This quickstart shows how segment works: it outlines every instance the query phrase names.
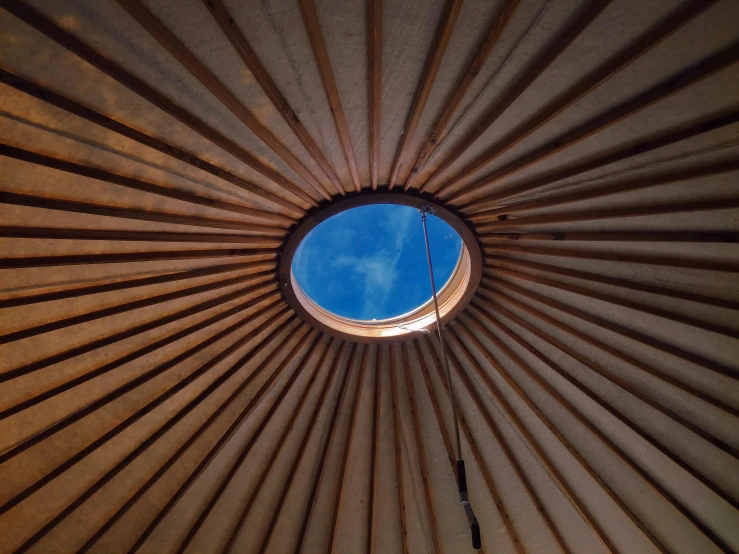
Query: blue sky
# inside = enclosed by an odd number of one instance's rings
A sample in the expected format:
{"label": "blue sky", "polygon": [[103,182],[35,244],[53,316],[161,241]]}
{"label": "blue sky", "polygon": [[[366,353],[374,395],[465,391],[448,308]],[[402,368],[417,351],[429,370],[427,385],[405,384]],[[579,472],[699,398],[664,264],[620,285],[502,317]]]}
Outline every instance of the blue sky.
{"label": "blue sky", "polygon": [[[417,209],[405,206],[385,204],[358,207],[338,214],[321,223],[309,233],[299,246],[293,259],[292,270],[299,285],[312,300],[325,309],[343,317],[367,320],[388,318],[401,315],[418,307],[431,298],[431,293],[421,219]],[[456,266],[462,242],[456,232],[442,220],[428,215],[428,228],[436,283],[438,290],[447,282]]]}

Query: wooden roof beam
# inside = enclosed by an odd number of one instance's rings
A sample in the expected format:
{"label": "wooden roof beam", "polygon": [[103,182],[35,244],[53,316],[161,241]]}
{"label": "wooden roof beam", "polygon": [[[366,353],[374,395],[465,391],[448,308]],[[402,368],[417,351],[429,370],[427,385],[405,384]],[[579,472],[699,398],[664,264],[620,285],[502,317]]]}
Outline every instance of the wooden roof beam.
{"label": "wooden roof beam", "polygon": [[[217,419],[260,374],[264,369],[269,367],[276,355],[282,351],[281,345],[276,339],[284,332],[295,331],[299,321],[294,317],[285,321],[262,340],[249,352],[250,360],[274,343],[274,348],[259,365],[229,396],[208,418],[146,482],[141,486],[134,493],[79,550],[77,554],[86,554],[108,530],[135,505],[138,501],[170,468],[174,466],[197,440],[215,423]],[[272,372],[260,389],[256,392],[206,454],[197,467],[185,480],[184,487],[192,483],[193,477],[199,475],[199,468],[207,464],[248,417],[281,373],[281,367]],[[176,492],[173,497],[179,498]]]}
{"label": "wooden roof beam", "polygon": [[[242,215],[251,215],[252,210],[234,203],[203,196],[169,187],[158,185],[107,171],[96,167],[79,164],[19,148],[0,142],[0,156],[6,157],[40,166],[46,167],[92,179],[176,200],[195,205]],[[285,228],[251,223],[242,223],[234,221],[232,225],[240,226],[243,231],[259,232],[260,229],[265,229],[267,233],[282,236],[286,232]],[[199,216],[180,216],[185,218],[190,217],[195,221]],[[223,221],[207,218],[200,218],[204,220]]]}
{"label": "wooden roof beam", "polygon": [[[543,340],[604,378],[618,386],[643,402],[681,425],[728,455],[739,458],[739,450],[721,437],[689,419],[681,411],[677,411],[652,398],[623,378],[616,369],[599,364],[535,326],[527,323],[510,312],[506,311],[501,302],[508,306],[512,306],[541,322],[578,339],[668,384],[673,385],[668,376],[667,380],[661,372],[622,351],[612,347],[597,339],[507,294],[495,289],[486,289],[485,295],[473,301],[476,306],[489,310],[503,310],[495,313],[503,313]],[[682,388],[688,395],[693,393],[678,384],[676,388]]]}
{"label": "wooden roof beam", "polygon": [[339,94],[333,74],[327,50],[322,34],[314,0],[300,0],[301,11],[328,101],[334,120],[347,164],[349,168],[354,187],[357,192],[362,191],[355,157],[344,112],[341,103]]}
{"label": "wooden roof beam", "polygon": [[537,113],[520,125],[494,146],[488,149],[480,156],[453,177],[446,181],[436,192],[440,193],[453,187],[458,183],[492,162],[528,137],[578,101],[647,53],[672,35],[683,26],[701,14],[718,0],[688,0],[665,18],[647,30],[631,45],[581,79],[566,91]]}
{"label": "wooden roof beam", "polygon": [[185,45],[138,0],[117,0],[118,4],[122,7],[154,38],[227,108],[284,162],[320,195],[329,201],[330,197],[324,188],[291,152],[270,132],[259,121],[217,77],[185,47]]}
{"label": "wooden roof beam", "polygon": [[491,174],[475,182],[452,192],[447,186],[445,192],[435,191],[448,202],[456,204],[477,199],[484,195],[487,187],[538,163],[658,103],[682,91],[703,81],[711,76],[732,66],[739,61],[739,40],[719,52],[701,60],[692,66],[662,81],[648,90],[633,97],[601,115],[596,117],[533,151],[505,165]]}
{"label": "wooden roof beam", "polygon": [[[97,377],[106,374],[115,369],[158,350],[196,332],[207,328],[216,323],[250,308],[251,304],[245,303],[226,310],[204,320],[165,337],[127,354],[74,378],[52,387],[25,400],[0,411],[0,420],[4,419],[22,411],[37,405],[66,391],[76,387]],[[287,313],[287,309],[284,305],[281,311]]]}
{"label": "wooden roof beam", "polygon": [[284,120],[321,170],[340,194],[345,195],[345,191],[338,179],[333,168],[321,150],[290,106],[245,37],[221,0],[202,0],[202,1],[260,86]]}
{"label": "wooden roof beam", "polygon": [[124,290],[146,286],[179,281],[231,272],[265,269],[276,266],[276,261],[258,261],[252,262],[214,265],[188,270],[181,270],[171,273],[165,269],[162,274],[125,280],[52,291],[47,293],[35,293],[23,296],[12,296],[0,300],[0,309],[22,306],[33,304],[108,292]]}
{"label": "wooden roof beam", "polygon": [[382,73],[382,34],[383,0],[367,0],[367,11],[368,25],[367,29],[368,39],[368,101],[370,173],[372,190],[377,190],[379,177],[379,165],[381,153],[380,143],[381,139],[381,95]]}
{"label": "wooden roof beam", "polygon": [[[463,415],[461,415],[459,420],[462,434],[469,446],[476,464],[482,474],[495,505],[501,517],[518,554],[526,554],[495,485],[478,447]],[[441,435],[450,465],[451,473],[456,482],[458,477],[456,473],[456,459],[454,454],[435,390],[429,374],[428,368],[417,341],[414,341],[415,352],[417,357],[428,395],[435,415],[435,419]],[[484,544],[479,553],[484,554]],[[447,381],[443,381],[444,386],[448,387]]]}
{"label": "wooden roof beam", "polygon": [[433,42],[432,53],[427,60],[421,75],[421,80],[414,96],[409,115],[401,135],[401,143],[392,166],[390,177],[388,183],[388,188],[392,189],[399,178],[399,173],[408,153],[424,108],[430,93],[452,33],[462,5],[462,0],[446,0],[444,10]]}
{"label": "wooden roof beam", "polygon": [[447,128],[465,96],[497,43],[500,37],[516,10],[521,0],[506,0],[491,26],[475,57],[460,81],[454,93],[447,103],[443,113],[437,121],[432,132],[413,165],[411,172],[404,186],[405,191],[413,186],[420,172],[439,146],[442,140],[446,135]]}
{"label": "wooden roof beam", "polygon": [[[347,436],[344,443],[344,448],[342,453],[338,479],[338,487],[333,508],[329,537],[328,550],[329,554],[334,552],[338,533],[339,522],[345,502],[346,477],[349,459],[357,430],[357,419],[361,397],[362,388],[364,384],[368,361],[369,345],[364,345],[359,371],[353,397],[351,414],[347,430]],[[351,364],[347,369],[349,373],[352,369]]]}
{"label": "wooden roof beam", "polygon": [[[339,361],[344,348],[342,340],[342,346],[331,365],[317,401],[311,414],[308,418],[308,429],[304,431],[303,438],[294,457],[293,462],[288,472],[288,477],[283,485],[282,490],[259,549],[260,554],[263,554],[268,551],[270,540],[273,534],[293,480],[303,459],[303,455],[313,432],[320,428],[317,424],[317,419],[325,404],[327,396],[331,386],[338,377]],[[274,464],[267,464],[264,479],[260,479],[260,485],[267,477]],[[282,440],[276,450],[275,460],[283,444]],[[326,355],[318,364],[322,366]]]}
{"label": "wooden roof beam", "polygon": [[[341,382],[330,418],[326,439],[325,439],[314,478],[300,530],[298,535],[294,554],[301,554],[305,547],[305,537],[315,512],[317,497],[325,476],[326,461],[332,449],[336,436],[336,430],[339,416],[342,411],[347,396],[345,392],[352,372],[346,368],[350,367],[345,365]],[[350,343],[343,341],[341,351],[336,357],[334,363],[340,364]],[[356,349],[356,342],[351,346]]]}
{"label": "wooden roof beam", "polygon": [[[613,195],[696,179],[700,179],[739,171],[739,156],[725,160],[688,168],[684,168],[651,175],[624,182],[617,183],[593,189],[575,191],[562,194],[555,193],[536,200],[524,201],[469,216],[469,219],[479,226],[480,231],[488,226],[484,224],[506,226],[497,219],[502,214],[508,215],[520,212],[552,207],[572,203],[601,198]],[[526,220],[539,217],[550,217],[548,216],[525,216],[510,220],[522,224]],[[594,215],[592,219],[596,219],[595,214],[598,210],[593,210]],[[566,217],[558,214],[551,217]],[[648,205],[643,208],[648,210]]]}
{"label": "wooden roof beam", "polygon": [[541,51],[540,56],[534,60],[524,72],[504,93],[501,99],[484,115],[473,129],[462,141],[440,164],[419,187],[419,191],[424,191],[432,184],[438,180],[439,176],[457,160],[498,118],[564,51],[589,25],[612,0],[599,0],[592,2],[586,2],[568,25],[551,44],[546,45]]}
{"label": "wooden roof beam", "polygon": [[400,344],[407,394],[412,420],[412,427],[420,468],[426,508],[433,532],[432,536],[434,544],[435,554],[443,554],[439,529],[434,504],[434,497],[430,482],[426,452],[422,434],[421,420],[418,412],[416,395],[410,363],[407,342]]}
{"label": "wooden roof beam", "polygon": [[[544,524],[552,536],[560,553],[566,554],[570,552],[559,530],[552,519],[551,515],[543,505],[531,482],[516,459],[510,447],[505,440],[498,426],[484,405],[479,395],[466,372],[453,351],[449,347],[446,351],[449,357],[450,367],[453,368],[479,413],[482,417],[490,433],[516,475],[524,489],[529,499],[541,516]],[[447,395],[449,395],[449,385],[443,372],[439,356],[431,339],[427,336],[425,341],[432,356],[440,379],[445,388]],[[460,423],[464,420],[464,416],[460,412]]]}
{"label": "wooden roof beam", "polygon": [[[300,375],[304,372],[322,340],[322,335],[314,330],[310,330],[293,349],[288,356],[288,359],[296,355],[310,336],[312,341],[306,352],[302,356],[270,407],[249,439],[241,448],[238,455],[228,466],[228,470],[213,493],[184,538],[177,548],[179,554],[185,551],[213,509],[216,504],[230,484],[247,456],[261,435],[272,416],[282,403]],[[318,363],[308,377],[308,382],[296,404],[293,414],[293,420],[300,410],[320,368]],[[242,521],[241,515],[223,551],[227,551],[235,538]],[[250,501],[241,513],[244,518],[250,506]],[[323,345],[321,359],[328,349],[328,344]],[[131,549],[132,554],[138,549]],[[292,423],[285,428],[290,429]]]}
{"label": "wooden roof beam", "polygon": [[[635,342],[670,355],[708,370],[718,375],[736,378],[737,372],[733,369],[678,347],[653,338],[640,332],[633,331],[621,325],[601,317],[592,315],[584,311],[554,300],[507,281],[496,279],[495,286],[520,295],[540,304],[561,312],[602,329],[631,340]],[[656,370],[663,380],[679,388],[736,417],[739,417],[739,411],[721,400],[700,391],[691,385],[666,374],[660,370]],[[488,290],[496,291],[498,290],[484,283],[481,287]]]}
{"label": "wooden roof beam", "polygon": [[404,493],[404,484],[403,451],[402,444],[403,436],[402,423],[399,412],[399,398],[397,380],[397,366],[395,349],[395,345],[388,345],[390,364],[391,402],[393,421],[393,436],[395,460],[395,467],[397,474],[397,489],[399,512],[402,550],[403,554],[409,554],[408,530],[407,521],[407,510]]}
{"label": "wooden roof beam", "polygon": [[[485,383],[485,393],[492,393],[496,403],[505,413],[504,417],[513,425],[517,432],[534,451],[534,455],[545,473],[552,479],[553,483],[565,497],[572,509],[580,515],[584,523],[593,533],[596,539],[608,550],[613,553],[619,552],[611,539],[606,533],[601,524],[594,516],[591,509],[585,507],[581,500],[571,487],[545,450],[523,423],[521,419],[486,372],[484,372],[470,351],[457,335],[456,331],[452,328],[448,334],[450,341],[458,347],[477,375]],[[537,407],[527,404],[542,421],[546,425],[543,414]],[[483,350],[486,358],[496,367],[498,366],[489,352]],[[667,550],[663,548],[659,542],[653,541],[656,547],[664,554],[668,554]],[[559,438],[560,436],[551,424],[546,427]],[[457,364],[461,365],[454,352],[450,350],[450,358],[457,360]],[[577,457],[573,449],[567,449],[573,456]],[[589,473],[592,477],[596,476],[595,472]]]}
{"label": "wooden roof beam", "polygon": [[0,383],[39,371],[52,365],[66,361],[132,337],[140,335],[146,332],[207,310],[221,306],[227,302],[247,296],[253,292],[253,287],[245,287],[199,303],[144,323],[139,324],[107,336],[84,343],[59,353],[55,354],[15,367],[0,374]]}
{"label": "wooden roof beam", "polygon": [[728,261],[716,261],[657,254],[636,254],[613,252],[604,252],[586,251],[573,248],[546,248],[516,245],[505,244],[492,247],[483,246],[484,254],[497,255],[511,253],[531,254],[535,255],[561,257],[630,263],[703,270],[739,273],[739,263]]}
{"label": "wooden roof beam", "polygon": [[485,262],[486,267],[497,267],[501,265],[540,271],[593,282],[606,284],[627,289],[659,295],[729,309],[739,310],[739,301],[716,298],[690,292],[670,289],[640,282],[603,275],[596,273],[539,263],[521,259],[503,256],[488,256]]}
{"label": "wooden roof beam", "polygon": [[254,293],[265,293],[275,289],[275,283],[264,282],[273,272],[266,270],[261,273],[238,276],[155,295],[151,295],[144,298],[86,312],[78,315],[65,317],[60,319],[10,332],[0,334],[0,345],[59,330],[132,311],[211,291],[229,287],[234,285],[251,283],[258,281],[258,285],[254,285]]}
{"label": "wooden roof beam", "polygon": [[[286,178],[260,161],[233,141],[167,98],[140,79],[128,72],[119,65],[105,57],[63,29],[21,0],[0,0],[0,6],[13,15],[82,59],[210,141],[277,184],[308,205],[317,206],[315,200]],[[291,201],[293,211],[304,212],[304,207]]]}
{"label": "wooden roof beam", "polygon": [[[295,213],[296,206],[277,196],[239,177],[196,156],[117,121],[28,80],[6,71],[0,68],[0,82],[32,96],[120,135],[135,141],[206,172],[232,184],[262,199]],[[257,218],[274,221],[289,226],[295,222],[295,218],[268,211],[240,206],[241,213]],[[297,212],[298,216],[302,215],[302,210]]]}
{"label": "wooden roof beam", "polygon": [[[280,405],[297,378],[304,370],[308,359],[318,346],[320,337],[316,331],[312,329],[307,330],[282,360],[277,369],[271,374],[276,378],[286,374],[288,367],[298,354],[303,353],[297,364],[270,407],[268,414],[273,413]],[[134,554],[139,551],[149,537],[205,470],[211,461],[221,450],[212,448],[193,471],[188,475],[177,490],[152,520],[127,553]],[[227,486],[233,473],[239,468],[238,463],[233,463],[206,506],[200,513],[194,525],[200,527],[199,523],[210,510]],[[252,413],[266,393],[270,391],[275,381],[270,378],[260,389],[247,406],[246,418]],[[259,437],[269,421],[269,417],[263,417],[252,434],[249,442],[242,451],[248,452],[251,446]],[[232,436],[223,434],[217,445],[222,446]],[[282,354],[284,348],[276,349]],[[306,351],[305,345],[311,342]],[[232,432],[238,428],[235,424]]]}
{"label": "wooden roof beam", "polygon": [[[121,421],[117,422],[101,435],[51,470],[37,479],[8,499],[0,508],[0,514],[4,514],[100,448],[211,369],[244,346],[263,330],[264,323],[241,337],[217,353],[162,393]],[[99,399],[26,441],[3,453],[0,458],[3,463],[58,432],[137,387],[170,369],[178,364],[213,345],[253,322],[260,313],[245,317],[167,361],[158,365],[125,384],[120,386]],[[193,405],[200,402],[243,366],[236,364],[223,373],[205,389],[209,394],[201,393],[164,424],[159,430],[167,430],[191,410]],[[26,541],[18,551],[24,551],[73,510],[67,508]],[[141,445],[151,445],[160,435],[157,431]],[[125,460],[132,461],[136,456],[129,455]],[[269,324],[274,323],[275,319],[269,319]],[[78,500],[85,498],[85,493]]]}
{"label": "wooden roof beam", "polygon": [[165,251],[96,254],[14,257],[0,258],[0,269],[9,269],[28,268],[119,263],[132,263],[152,261],[159,261],[220,258],[239,257],[253,257],[261,259],[271,259],[276,258],[277,250],[236,249],[224,248],[222,249],[199,250]]}
{"label": "wooden roof beam", "polygon": [[[564,379],[619,421],[666,456],[672,461],[736,509],[739,509],[739,502],[706,477],[701,474],[650,435],[646,431],[629,419],[614,406],[609,403],[601,396],[572,376],[561,366],[555,362],[490,313],[482,310],[475,306],[474,311],[497,329],[537,358],[548,368]],[[499,311],[512,322],[521,324],[518,317],[496,304],[493,308]],[[522,326],[528,330],[527,326]]]}

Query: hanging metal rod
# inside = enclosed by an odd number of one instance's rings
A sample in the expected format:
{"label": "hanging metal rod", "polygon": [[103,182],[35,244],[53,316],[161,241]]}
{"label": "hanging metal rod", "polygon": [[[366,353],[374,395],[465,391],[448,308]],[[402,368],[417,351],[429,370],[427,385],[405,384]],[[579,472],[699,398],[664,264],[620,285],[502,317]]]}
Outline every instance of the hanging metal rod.
{"label": "hanging metal rod", "polygon": [[439,309],[427,228],[427,214],[433,215],[437,210],[429,204],[423,204],[419,209],[421,215],[431,287],[441,354],[448,384],[455,431],[456,447],[456,463],[457,479],[460,502],[464,509],[471,531],[473,548],[481,549],[481,537],[479,525],[468,499],[465,466],[461,451],[461,445],[458,416],[448,359],[446,354],[444,338]]}

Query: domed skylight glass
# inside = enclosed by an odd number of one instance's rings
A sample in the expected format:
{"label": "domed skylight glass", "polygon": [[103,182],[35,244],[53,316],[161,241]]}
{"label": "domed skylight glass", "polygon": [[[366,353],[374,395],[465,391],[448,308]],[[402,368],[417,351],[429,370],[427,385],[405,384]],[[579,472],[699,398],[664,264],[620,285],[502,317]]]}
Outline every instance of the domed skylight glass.
{"label": "domed skylight glass", "polygon": [[[317,225],[300,243],[292,262],[292,272],[302,291],[319,307],[341,317],[370,322],[398,317],[421,308],[431,300],[431,293],[421,217],[417,209],[407,206],[391,204],[373,204],[350,209],[333,216]],[[447,223],[430,214],[427,221],[437,291],[441,291],[454,272],[460,259],[462,239]]]}

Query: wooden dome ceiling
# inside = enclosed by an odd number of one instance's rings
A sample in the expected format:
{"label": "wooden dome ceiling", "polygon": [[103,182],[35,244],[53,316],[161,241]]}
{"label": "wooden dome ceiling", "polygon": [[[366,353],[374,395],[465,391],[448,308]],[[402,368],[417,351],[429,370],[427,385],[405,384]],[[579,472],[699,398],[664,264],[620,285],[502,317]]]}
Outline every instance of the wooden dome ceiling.
{"label": "wooden dome ceiling", "polygon": [[447,326],[471,497],[487,553],[702,553],[739,551],[739,318],[739,187],[739,3],[733,0],[320,0],[179,0],[161,1],[1,0],[0,227],[0,552],[193,553],[226,552],[454,553],[471,551],[468,526],[455,492],[450,405],[435,343],[425,338],[390,344],[359,344],[326,336],[299,319],[280,294],[276,271],[277,255],[289,230],[313,207],[341,196],[387,189],[421,191],[465,216],[484,252],[483,280],[470,305]]}

